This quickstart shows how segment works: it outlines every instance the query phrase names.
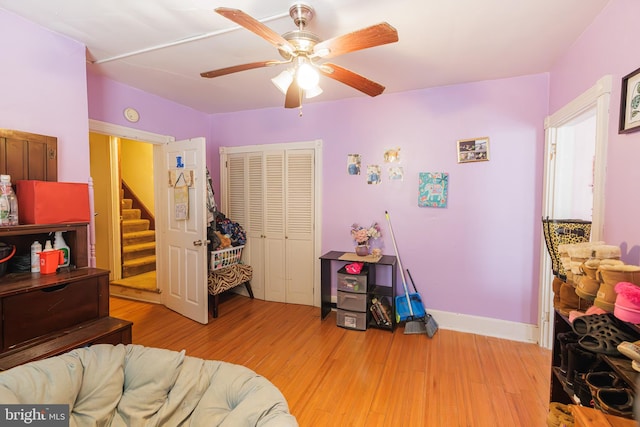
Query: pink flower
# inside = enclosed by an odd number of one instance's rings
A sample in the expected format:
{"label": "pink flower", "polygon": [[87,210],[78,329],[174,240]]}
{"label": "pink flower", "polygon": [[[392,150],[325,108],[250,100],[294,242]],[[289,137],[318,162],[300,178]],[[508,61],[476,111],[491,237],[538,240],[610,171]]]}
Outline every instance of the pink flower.
{"label": "pink flower", "polygon": [[376,239],[381,237],[380,227],[379,227],[378,223],[373,223],[369,228],[365,228],[353,223],[351,227],[351,235],[357,245],[363,245],[368,244],[370,239]]}

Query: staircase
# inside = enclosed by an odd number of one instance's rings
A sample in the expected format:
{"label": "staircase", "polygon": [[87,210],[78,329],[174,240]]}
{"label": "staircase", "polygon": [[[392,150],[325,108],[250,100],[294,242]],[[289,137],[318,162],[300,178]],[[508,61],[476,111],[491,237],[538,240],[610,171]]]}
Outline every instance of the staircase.
{"label": "staircase", "polygon": [[154,271],[156,267],[155,242],[155,231],[149,229],[150,224],[150,220],[141,218],[141,210],[132,208],[133,200],[122,198],[122,204],[122,277],[127,278],[149,272]]}
{"label": "staircase", "polygon": [[122,222],[121,226],[122,264],[121,278],[117,280],[112,280],[109,287],[111,295],[125,298],[154,303],[161,303],[161,297],[156,275],[155,232],[155,222],[153,216],[136,197],[124,182],[121,191],[121,210]]}

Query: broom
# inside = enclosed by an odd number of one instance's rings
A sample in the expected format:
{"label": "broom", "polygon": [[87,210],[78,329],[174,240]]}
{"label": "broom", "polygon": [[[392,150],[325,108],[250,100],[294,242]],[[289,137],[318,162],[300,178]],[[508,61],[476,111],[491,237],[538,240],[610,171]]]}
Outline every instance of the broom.
{"label": "broom", "polygon": [[[384,212],[389,225],[389,228],[392,239],[394,249],[398,262],[401,273],[402,282],[409,313],[409,317],[407,317],[404,330],[404,334],[427,334],[425,322],[416,319],[414,313],[412,306],[412,301],[410,298],[404,272],[398,251],[392,227],[389,215],[387,211]],[[416,294],[418,298],[418,300],[420,295]]]}
{"label": "broom", "polygon": [[[426,327],[427,334],[431,339],[437,331],[439,326],[436,321],[431,314],[427,313],[423,304],[423,309],[425,314],[423,319]],[[414,289],[417,294],[417,289],[414,280],[408,268],[407,273],[412,283]]]}

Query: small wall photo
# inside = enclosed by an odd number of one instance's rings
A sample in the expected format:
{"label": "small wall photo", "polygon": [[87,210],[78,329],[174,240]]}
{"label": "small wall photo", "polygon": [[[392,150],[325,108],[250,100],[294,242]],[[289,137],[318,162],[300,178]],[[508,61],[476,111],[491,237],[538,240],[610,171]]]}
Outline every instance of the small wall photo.
{"label": "small wall photo", "polygon": [[457,147],[458,163],[463,163],[483,161],[489,161],[489,137],[481,137],[479,138],[465,139],[457,141]]}

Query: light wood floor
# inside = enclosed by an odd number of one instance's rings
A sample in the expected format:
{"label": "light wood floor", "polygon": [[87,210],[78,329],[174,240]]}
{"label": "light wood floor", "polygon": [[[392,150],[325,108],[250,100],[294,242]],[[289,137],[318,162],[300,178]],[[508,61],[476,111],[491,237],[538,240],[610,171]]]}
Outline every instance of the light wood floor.
{"label": "light wood floor", "polygon": [[133,343],[177,350],[186,349],[187,355],[222,360],[247,366],[270,380],[282,391],[301,426],[427,426],[431,427],[446,426],[545,426],[548,407],[551,353],[535,345],[440,329],[431,340],[425,335],[404,335],[402,327],[393,332],[371,329],[365,332],[348,330],[335,326],[335,312],[320,322],[320,308],[255,300],[232,294],[221,301],[219,317],[206,325],[197,324],[160,305],[111,297],[111,315],[133,321]]}

